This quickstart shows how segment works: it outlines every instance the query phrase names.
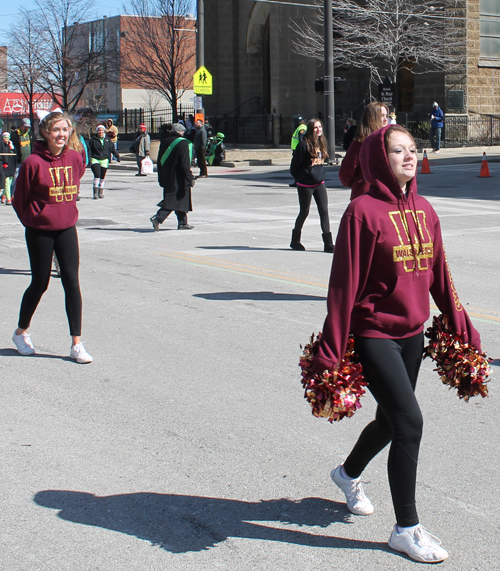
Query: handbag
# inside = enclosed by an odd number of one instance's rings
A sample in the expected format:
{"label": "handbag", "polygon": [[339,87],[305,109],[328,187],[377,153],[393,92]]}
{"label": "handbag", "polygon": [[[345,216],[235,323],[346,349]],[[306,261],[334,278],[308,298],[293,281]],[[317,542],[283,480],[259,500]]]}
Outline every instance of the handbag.
{"label": "handbag", "polygon": [[153,162],[150,157],[146,157],[142,160],[141,165],[141,174],[144,175],[150,175],[154,173],[154,167]]}

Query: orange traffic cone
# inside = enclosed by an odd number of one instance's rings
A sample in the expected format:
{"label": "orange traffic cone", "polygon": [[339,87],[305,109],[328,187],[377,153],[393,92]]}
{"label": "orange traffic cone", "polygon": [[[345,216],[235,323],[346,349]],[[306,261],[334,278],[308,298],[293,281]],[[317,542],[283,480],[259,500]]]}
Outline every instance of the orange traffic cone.
{"label": "orange traffic cone", "polygon": [[477,177],[483,178],[483,177],[487,178],[491,176],[489,170],[488,163],[486,159],[486,154],[487,153],[483,152],[482,162],[481,164],[480,175]]}
{"label": "orange traffic cone", "polygon": [[431,172],[426,150],[424,150],[423,162],[422,163],[421,170],[421,174],[431,174]]}

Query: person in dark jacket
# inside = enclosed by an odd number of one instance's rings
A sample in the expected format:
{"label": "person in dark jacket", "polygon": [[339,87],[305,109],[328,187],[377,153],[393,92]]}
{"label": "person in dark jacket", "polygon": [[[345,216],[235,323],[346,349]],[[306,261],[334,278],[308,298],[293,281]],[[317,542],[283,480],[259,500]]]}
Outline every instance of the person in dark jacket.
{"label": "person in dark jacket", "polygon": [[197,162],[200,172],[197,178],[204,178],[208,177],[206,157],[207,132],[202,120],[198,119],[195,123],[196,127],[196,130],[194,138],[194,149],[196,154]]}
{"label": "person in dark jacket", "polygon": [[430,115],[431,121],[430,138],[430,142],[434,153],[440,153],[441,133],[442,129],[444,125],[444,114],[437,102],[434,102],[432,111]]}
{"label": "person in dark jacket", "polygon": [[178,230],[189,230],[194,227],[188,224],[187,212],[192,210],[191,189],[194,185],[194,177],[190,169],[191,157],[191,143],[183,137],[186,130],[185,126],[179,123],[174,123],[171,128],[171,132],[162,142],[159,149],[157,167],[159,185],[163,188],[163,200],[158,204],[159,210],[150,220],[155,231],[159,231],[159,227],[173,210],[178,218]]}
{"label": "person in dark jacket", "polygon": [[0,155],[2,164],[1,171],[2,183],[1,187],[3,191],[1,198],[1,204],[12,205],[11,194],[11,187],[16,171],[16,164],[17,160],[14,146],[11,140],[10,132],[6,131],[2,133],[2,137],[0,143]]}
{"label": "person in dark jacket", "polygon": [[105,134],[105,129],[104,125],[98,125],[96,129],[96,134],[90,139],[88,147],[91,169],[94,175],[93,190],[93,199],[104,198],[104,186],[106,173],[111,159],[111,155],[115,156],[118,162],[120,162],[120,157],[114,145],[111,141]]}
{"label": "person in dark jacket", "polygon": [[333,253],[334,249],[330,227],[328,209],[328,200],[326,188],[324,183],[325,175],[324,163],[328,156],[326,137],[323,134],[323,125],[319,119],[313,118],[307,122],[307,129],[306,133],[294,151],[290,171],[297,183],[297,187],[300,210],[292,233],[291,248],[295,250],[306,250],[300,242],[302,227],[309,213],[312,196],[315,199],[319,213],[325,252]]}

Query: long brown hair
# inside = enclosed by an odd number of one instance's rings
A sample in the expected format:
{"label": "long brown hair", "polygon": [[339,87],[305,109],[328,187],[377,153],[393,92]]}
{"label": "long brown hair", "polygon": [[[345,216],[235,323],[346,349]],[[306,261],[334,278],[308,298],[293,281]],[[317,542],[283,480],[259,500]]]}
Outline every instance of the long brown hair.
{"label": "long brown hair", "polygon": [[324,126],[320,119],[316,118],[311,118],[307,123],[307,129],[304,138],[306,145],[307,150],[312,157],[316,157],[318,149],[321,153],[324,159],[329,158],[327,141],[325,135],[323,134],[316,138],[314,131],[314,126],[318,121],[321,125],[324,132]]}
{"label": "long brown hair", "polygon": [[359,142],[363,142],[365,138],[375,131],[382,127],[381,122],[381,112],[382,108],[386,109],[388,116],[389,112],[388,108],[384,103],[378,102],[370,102],[364,109],[362,117],[358,125],[354,140]]}

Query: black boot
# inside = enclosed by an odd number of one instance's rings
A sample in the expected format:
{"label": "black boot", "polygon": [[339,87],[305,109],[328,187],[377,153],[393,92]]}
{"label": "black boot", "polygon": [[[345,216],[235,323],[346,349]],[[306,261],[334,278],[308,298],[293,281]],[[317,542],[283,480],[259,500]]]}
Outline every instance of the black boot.
{"label": "black boot", "polygon": [[334,245],[332,240],[332,236],[331,232],[327,232],[329,233],[323,233],[322,236],[324,244],[324,252],[333,253],[334,251]]}
{"label": "black boot", "polygon": [[290,246],[293,250],[304,251],[305,251],[305,247],[300,243],[301,233],[301,231],[293,230],[292,233],[292,237],[291,241]]}

